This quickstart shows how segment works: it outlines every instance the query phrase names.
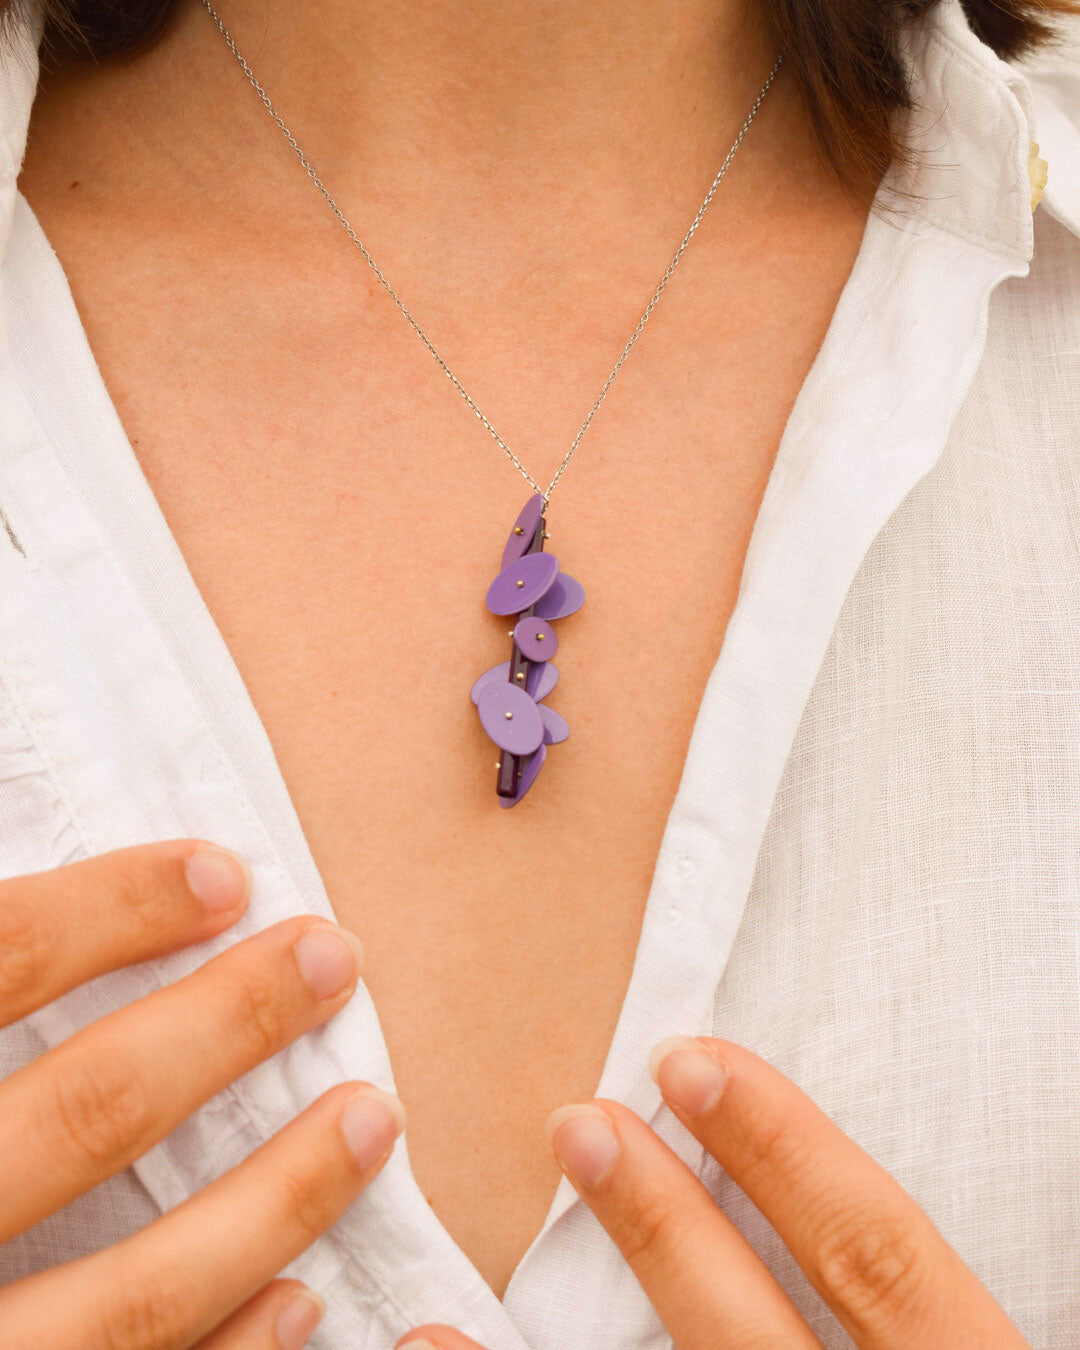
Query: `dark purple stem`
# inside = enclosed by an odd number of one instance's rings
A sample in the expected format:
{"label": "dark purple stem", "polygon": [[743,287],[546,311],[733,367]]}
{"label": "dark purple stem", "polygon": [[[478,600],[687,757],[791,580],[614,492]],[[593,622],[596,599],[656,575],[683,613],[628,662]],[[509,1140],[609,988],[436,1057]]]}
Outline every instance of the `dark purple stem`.
{"label": "dark purple stem", "polygon": [[[503,751],[499,764],[497,784],[497,794],[501,797],[513,797],[516,791],[519,773],[523,757]],[[508,677],[511,683],[527,686],[532,663],[522,654],[513,640]],[[533,537],[525,554],[543,551],[545,532],[545,520],[543,514],[539,518]],[[535,605],[520,612],[516,618],[531,617],[535,614]]]}

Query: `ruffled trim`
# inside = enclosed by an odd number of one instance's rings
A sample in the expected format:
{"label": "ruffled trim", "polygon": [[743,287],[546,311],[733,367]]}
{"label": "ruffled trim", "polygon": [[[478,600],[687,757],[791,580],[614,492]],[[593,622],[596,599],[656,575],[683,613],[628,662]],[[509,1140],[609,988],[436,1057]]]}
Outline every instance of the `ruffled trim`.
{"label": "ruffled trim", "polygon": [[71,805],[52,766],[33,735],[24,712],[14,693],[11,673],[0,658],[0,842],[0,865],[4,876],[63,866],[89,856],[86,845]]}

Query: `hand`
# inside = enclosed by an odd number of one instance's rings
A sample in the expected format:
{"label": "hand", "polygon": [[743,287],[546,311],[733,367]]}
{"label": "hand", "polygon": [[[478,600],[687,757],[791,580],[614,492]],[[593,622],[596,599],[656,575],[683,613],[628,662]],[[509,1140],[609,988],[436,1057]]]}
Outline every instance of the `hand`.
{"label": "hand", "polygon": [[[342,1213],[386,1161],[404,1121],[398,1100],[366,1084],[338,1084],[236,1168],[119,1245],[16,1282],[0,1290],[4,1350],[69,1350],[74,1346],[108,1346],[112,1350],[176,1350],[198,1343],[206,1350],[293,1350],[305,1343],[321,1314],[319,1299],[298,1282],[272,1279]],[[0,1082],[0,1242],[6,1241],[144,1153],[209,1097],[344,1006],[356,986],[360,946],[350,933],[316,917],[286,920],[228,949],[185,978],[91,1024]],[[228,928],[246,909],[251,874],[234,855],[194,839],[123,849],[55,870],[0,882],[0,1025],[10,1024],[91,977],[211,938]]]}
{"label": "hand", "polygon": [[[650,1064],[667,1105],[757,1205],[861,1350],[1017,1350],[1027,1344],[992,1298],[902,1187],[834,1125],[792,1082],[748,1050],[723,1040],[673,1038],[656,1047]],[[622,1252],[680,1350],[715,1350],[719,1347],[821,1347],[763,1262],[689,1169],[635,1114],[613,1101],[562,1107],[549,1119],[548,1130],[559,1164]],[[474,1342],[445,1327],[427,1326],[402,1337],[397,1350],[477,1350]]]}

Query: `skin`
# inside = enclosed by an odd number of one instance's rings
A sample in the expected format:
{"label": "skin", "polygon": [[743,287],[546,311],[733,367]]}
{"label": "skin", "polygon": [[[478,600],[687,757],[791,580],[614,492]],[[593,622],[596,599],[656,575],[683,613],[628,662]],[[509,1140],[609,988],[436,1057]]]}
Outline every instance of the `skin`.
{"label": "skin", "polygon": [[[405,1118],[399,1101],[370,1085],[344,1082],[329,1091],[241,1164],[118,1246],[7,1285],[0,1292],[0,1320],[8,1350],[60,1350],[75,1345],[123,1350],[176,1350],[198,1344],[207,1350],[293,1350],[305,1343],[321,1314],[321,1300],[296,1281],[273,1278],[339,1216],[385,1163]],[[240,942],[189,976],[86,1027],[0,1082],[0,1136],[5,1180],[0,1192],[0,1243],[24,1230],[142,1154],[221,1088],[342,1008],[355,990],[362,951],[353,934],[312,916],[298,916]],[[202,941],[228,928],[246,910],[251,873],[243,861],[198,839],[125,848],[53,871],[0,881],[0,1026],[9,1024],[89,978]]]}
{"label": "skin", "polygon": [[[742,1046],[707,1038],[673,1037],[655,1047],[649,1066],[668,1106],[761,1211],[860,1350],[1021,1349],[1027,1342],[907,1193],[823,1114],[790,1080]],[[821,1344],[757,1255],[690,1170],[636,1115],[615,1101],[596,1101],[563,1107],[548,1118],[548,1134],[561,1167],[627,1260],[680,1350],[711,1350],[720,1345],[808,1350]],[[397,1350],[481,1350],[474,1341],[447,1327],[426,1326],[400,1339]]]}
{"label": "skin", "polygon": [[[123,1350],[299,1350],[322,1316],[321,1300],[297,1281],[273,1277],[334,1221],[384,1164],[405,1121],[400,1101],[366,1083],[333,1087],[237,1167],[117,1246],[10,1284],[0,1291],[0,1316],[7,1350],[63,1350],[72,1345]],[[318,918],[299,915],[234,945],[186,977],[91,1024],[0,1082],[0,1151],[7,1179],[0,1191],[0,1242],[6,1241],[129,1164],[222,1087],[338,1011],[354,992],[363,955],[354,934]],[[937,1346],[1021,1348],[1026,1342],[909,1195],[783,1076],[750,1052],[728,1042],[677,1037],[657,1045],[649,1065],[667,1104],[760,1209],[861,1350],[937,1350]],[[636,1115],[615,1101],[593,1101],[559,1108],[546,1123],[556,1160],[622,1252],[681,1350],[783,1345],[798,1350],[819,1345],[767,1268],[687,1167]],[[244,860],[203,840],[181,840],[125,848],[52,871],[0,881],[0,1027],[9,1024],[87,979],[205,940],[227,929],[247,909],[252,879]],[[427,1325],[402,1337],[398,1350],[482,1350],[452,1328]]]}
{"label": "skin", "polygon": [[[782,68],[679,269],[552,501],[550,545],[588,590],[585,609],[560,625],[562,683],[551,701],[572,726],[526,803],[507,813],[494,803],[494,754],[466,694],[475,676],[507,655],[507,627],[482,609],[507,529],[530,490],[455,394],[318,199],[199,5],[189,0],[166,39],[129,63],[55,67],[42,79],[21,186],[59,254],[108,389],[161,509],[263,720],[338,920],[364,937],[370,985],[410,1119],[410,1159],[437,1216],[500,1295],[543,1220],[559,1180],[539,1131],[552,1108],[595,1091],[627,986],[655,860],[705,683],[721,646],[756,514],[788,415],[823,338],[863,236],[871,195],[846,192],[820,156],[795,79]],[[237,42],[354,225],[485,411],[546,486],[764,82],[777,50],[756,9],[727,0],[445,1],[329,0],[315,7],[232,0],[222,9]]]}

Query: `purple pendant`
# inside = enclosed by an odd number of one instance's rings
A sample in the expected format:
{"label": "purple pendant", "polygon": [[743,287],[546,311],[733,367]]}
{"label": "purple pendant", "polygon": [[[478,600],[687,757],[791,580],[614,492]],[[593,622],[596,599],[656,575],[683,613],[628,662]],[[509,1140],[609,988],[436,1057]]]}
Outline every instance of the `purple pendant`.
{"label": "purple pendant", "polygon": [[477,706],[482,725],[489,736],[501,748],[518,756],[531,754],[544,739],[544,725],[538,706],[524,689],[508,683],[490,683],[481,692]]}
{"label": "purple pendant", "polygon": [[546,743],[541,743],[537,750],[526,759],[517,777],[517,786],[512,796],[500,796],[499,803],[501,807],[508,808],[517,804],[532,785],[539,773],[545,759],[547,747]]}
{"label": "purple pendant", "polygon": [[514,629],[514,638],[523,655],[531,661],[545,662],[555,655],[558,644],[558,639],[553,628],[546,620],[534,616],[520,619]]}
{"label": "purple pendant", "polygon": [[511,634],[513,641],[510,659],[490,668],[475,681],[470,692],[486,733],[502,752],[498,763],[497,794],[501,807],[515,806],[530,789],[544,764],[548,746],[566,740],[570,731],[561,715],[541,703],[558,682],[558,671],[551,659],[559,643],[551,622],[576,612],[584,602],[584,590],[577,580],[560,572],[557,558],[543,551],[545,535],[544,497],[535,492],[524,505],[506,540],[500,570],[487,591],[486,606],[494,615],[518,617]]}
{"label": "purple pendant", "polygon": [[569,726],[559,713],[545,705],[538,705],[543,725],[543,744],[557,744],[567,739],[569,735]]}
{"label": "purple pendant", "polygon": [[558,667],[552,662],[530,662],[526,660],[524,664],[527,668],[525,687],[528,693],[539,703],[554,689],[559,677]]}
{"label": "purple pendant", "polygon": [[497,615],[520,614],[529,609],[550,589],[556,578],[559,568],[558,560],[554,555],[543,553],[531,553],[511,562],[494,580],[489,588],[486,599],[487,608]]}
{"label": "purple pendant", "polygon": [[580,608],[584,600],[584,589],[575,578],[560,573],[535,606],[536,615],[548,620],[552,620],[569,616]]}
{"label": "purple pendant", "polygon": [[501,566],[504,570],[511,562],[524,555],[529,548],[543,509],[543,497],[537,492],[528,500],[511,530],[503,553]]}
{"label": "purple pendant", "polygon": [[491,668],[479,677],[472,687],[471,696],[473,703],[479,705],[479,699],[484,687],[493,682],[507,682],[513,677],[518,684],[523,686],[532,698],[539,703],[553,690],[558,681],[559,675],[558,669],[553,662],[524,662],[514,678],[510,673],[511,662],[505,661]]}

